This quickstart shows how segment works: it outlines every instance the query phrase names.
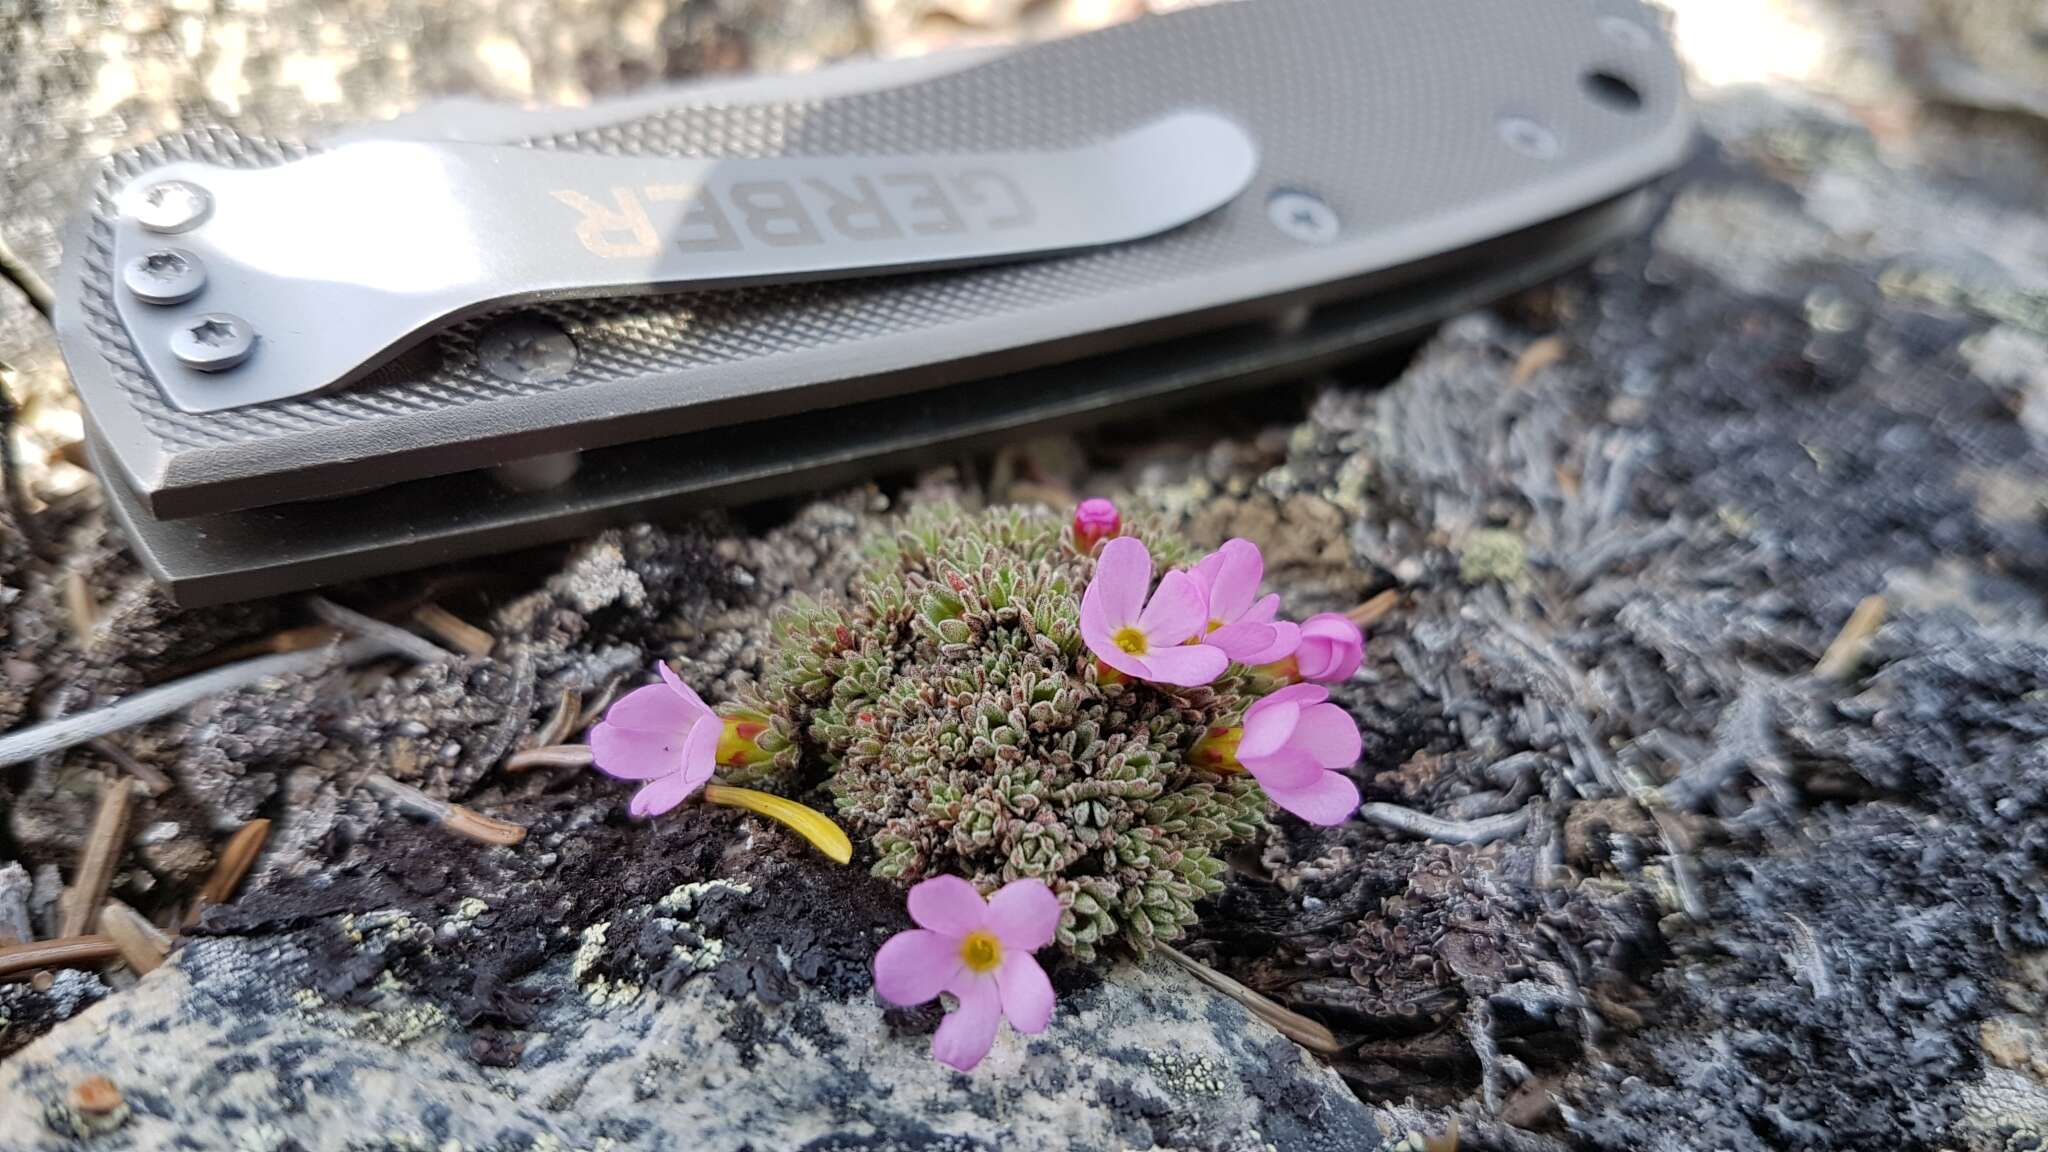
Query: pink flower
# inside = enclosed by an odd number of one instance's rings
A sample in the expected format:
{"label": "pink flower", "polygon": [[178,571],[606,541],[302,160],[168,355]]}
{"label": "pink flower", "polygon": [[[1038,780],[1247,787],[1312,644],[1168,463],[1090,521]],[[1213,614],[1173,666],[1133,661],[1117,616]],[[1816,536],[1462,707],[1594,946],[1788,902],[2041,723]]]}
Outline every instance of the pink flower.
{"label": "pink flower", "polygon": [[1252,666],[1278,661],[1293,652],[1301,637],[1300,627],[1290,622],[1275,620],[1281,599],[1276,593],[1259,599],[1258,588],[1263,576],[1263,558],[1259,547],[1247,539],[1234,538],[1196,564],[1193,575],[1202,588],[1209,608],[1203,644],[1220,649],[1229,659]]}
{"label": "pink flower", "polygon": [[1074,514],[1072,524],[1074,547],[1083,554],[1091,552],[1097,543],[1115,537],[1121,529],[1121,518],[1119,510],[1111,501],[1101,498],[1092,498],[1079,503]]}
{"label": "pink flower", "polygon": [[1301,644],[1294,652],[1295,669],[1302,680],[1336,682],[1350,679],[1362,662],[1364,638],[1360,629],[1345,616],[1338,613],[1323,613],[1311,617],[1301,625]]}
{"label": "pink flower", "polygon": [[664,663],[656,664],[664,683],[638,688],[614,703],[588,736],[596,769],[616,778],[646,782],[630,801],[629,812],[635,817],[657,816],[675,807],[709,780],[716,767],[715,756],[723,725],[701,698]]}
{"label": "pink flower", "polygon": [[1082,598],[1080,617],[1083,640],[1100,660],[1116,671],[1149,681],[1180,686],[1207,685],[1225,670],[1229,661],[1219,649],[1183,643],[1199,634],[1207,617],[1205,598],[1195,579],[1183,571],[1169,571],[1147,601],[1153,563],[1144,544],[1133,537],[1117,537],[1104,545],[1094,574]]}
{"label": "pink flower", "polygon": [[1339,770],[1355,763],[1361,754],[1361,739],[1354,720],[1341,707],[1327,702],[1328,692],[1318,685],[1298,684],[1283,688],[1257,701],[1246,712],[1235,752],[1237,762],[1252,774],[1275,804],[1309,822],[1322,825],[1343,824],[1359,806],[1358,787]]}
{"label": "pink flower", "polygon": [[902,1006],[922,1004],[947,991],[959,1001],[932,1038],[933,1058],[963,1072],[973,1069],[991,1048],[1002,1017],[1021,1033],[1036,1034],[1047,1028],[1055,998],[1046,974],[1031,954],[1052,940],[1063,912],[1057,899],[1042,881],[1024,878],[1009,883],[985,901],[973,885],[959,876],[939,875],[915,885],[908,895],[908,911],[920,928],[903,931],[884,943],[874,959],[875,988],[884,999]]}

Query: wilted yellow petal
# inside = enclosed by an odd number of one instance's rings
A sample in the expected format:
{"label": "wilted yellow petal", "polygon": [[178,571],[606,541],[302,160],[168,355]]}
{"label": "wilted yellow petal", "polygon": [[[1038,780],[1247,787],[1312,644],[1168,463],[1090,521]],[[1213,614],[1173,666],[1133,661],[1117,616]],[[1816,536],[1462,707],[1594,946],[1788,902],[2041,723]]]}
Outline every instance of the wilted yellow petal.
{"label": "wilted yellow petal", "polygon": [[834,822],[819,812],[784,798],[763,792],[713,783],[705,785],[703,796],[707,802],[744,809],[776,821],[798,833],[829,858],[842,865],[851,862],[852,846],[845,832]]}

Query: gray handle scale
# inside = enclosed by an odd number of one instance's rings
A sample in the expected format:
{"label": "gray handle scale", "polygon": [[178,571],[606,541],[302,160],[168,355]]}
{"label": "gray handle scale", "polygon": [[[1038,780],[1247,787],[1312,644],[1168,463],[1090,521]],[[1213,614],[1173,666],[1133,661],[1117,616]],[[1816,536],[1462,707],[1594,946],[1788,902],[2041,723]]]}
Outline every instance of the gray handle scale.
{"label": "gray handle scale", "polygon": [[[250,171],[302,162],[308,149],[219,130],[190,132],[111,158],[67,245],[58,312],[65,352],[102,444],[149,515],[174,518],[314,499],[554,453],[583,451],[865,401],[1083,357],[1432,276],[1433,260],[1612,199],[1677,165],[1691,134],[1680,71],[1651,13],[1628,0],[1245,0],[1151,18],[1091,35],[937,64],[873,65],[789,81],[769,80],[567,114],[478,110],[356,134],[356,139],[465,141],[589,162],[1076,154],[1186,112],[1211,114],[1243,131],[1258,160],[1247,186],[1214,211],[1145,238],[997,265],[792,284],[528,303],[524,314],[568,335],[574,355],[545,373],[495,372],[478,350],[494,320],[456,322],[346,387],[207,413],[172,403],[118,300],[117,236],[124,192],[178,163]],[[284,362],[265,346],[283,332],[262,333],[241,371],[255,381]],[[357,324],[348,309],[312,307],[308,330]],[[319,382],[290,375],[275,386],[293,391]],[[773,438],[775,424],[753,424],[743,435]]]}

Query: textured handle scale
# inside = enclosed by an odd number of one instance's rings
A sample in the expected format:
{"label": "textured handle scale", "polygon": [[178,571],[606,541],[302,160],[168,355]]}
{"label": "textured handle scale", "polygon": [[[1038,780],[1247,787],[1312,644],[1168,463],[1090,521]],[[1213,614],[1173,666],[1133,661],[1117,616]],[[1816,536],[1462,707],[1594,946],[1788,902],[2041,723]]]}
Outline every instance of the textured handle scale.
{"label": "textured handle scale", "polygon": [[[180,410],[151,376],[114,299],[121,269],[113,258],[122,191],[170,163],[255,168],[285,164],[306,150],[227,131],[192,131],[112,158],[67,247],[59,329],[70,365],[105,448],[146,509],[170,518],[312,498],[478,468],[510,459],[604,447],[911,392],[1271,315],[1305,302],[1379,289],[1430,273],[1431,259],[1522,230],[1631,190],[1678,163],[1691,133],[1678,67],[1654,19],[1632,0],[1245,0],[1145,20],[1069,39],[944,64],[868,65],[851,73],[759,82],[574,113],[503,112],[417,118],[385,138],[485,140],[585,158],[917,156],[1063,151],[1109,140],[1188,109],[1208,110],[1240,127],[1258,150],[1251,185],[1217,211],[1154,237],[1023,263],[785,285],[523,305],[530,318],[560,330],[574,343],[566,370],[529,376],[497,372],[478,354],[493,319],[461,321],[347,388],[205,414]],[[305,324],[348,326],[348,314],[316,311]],[[1288,221],[1303,196],[1327,215]],[[262,333],[255,354],[237,371],[264,372]]]}

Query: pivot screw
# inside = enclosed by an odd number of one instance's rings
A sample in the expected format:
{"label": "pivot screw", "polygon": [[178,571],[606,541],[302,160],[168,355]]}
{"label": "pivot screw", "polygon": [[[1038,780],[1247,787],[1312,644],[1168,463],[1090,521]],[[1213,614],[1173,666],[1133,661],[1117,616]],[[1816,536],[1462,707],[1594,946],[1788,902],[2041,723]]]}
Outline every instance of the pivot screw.
{"label": "pivot screw", "polygon": [[165,180],[145,188],[134,202],[133,215],[144,228],[159,233],[174,234],[188,231],[203,222],[209,214],[212,206],[211,196],[202,188],[185,180]]}
{"label": "pivot screw", "polygon": [[504,381],[519,384],[538,384],[556,381],[570,374],[579,359],[577,345],[568,334],[553,324],[535,317],[523,316],[499,323],[485,332],[478,341],[479,360],[486,371]]}
{"label": "pivot screw", "polygon": [[1310,193],[1298,190],[1283,189],[1273,193],[1268,202],[1269,217],[1275,226],[1290,237],[1306,243],[1326,244],[1336,239],[1340,230],[1340,223],[1336,213],[1325,201]]}
{"label": "pivot screw", "polygon": [[173,331],[170,341],[172,352],[185,367],[204,372],[216,372],[232,368],[247,359],[253,349],[254,333],[246,321],[229,313],[207,313],[197,317]]}
{"label": "pivot screw", "polygon": [[169,305],[188,301],[200,292],[206,281],[205,270],[189,251],[167,248],[150,251],[129,261],[123,269],[123,283],[136,297],[148,304]]}
{"label": "pivot screw", "polygon": [[1535,159],[1546,160],[1556,157],[1560,149],[1559,139],[1549,128],[1531,118],[1515,115],[1508,115],[1500,118],[1497,124],[1499,134],[1504,143],[1516,151]]}

